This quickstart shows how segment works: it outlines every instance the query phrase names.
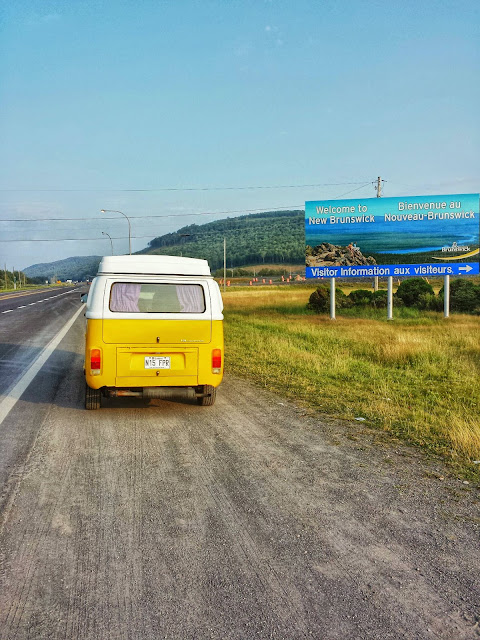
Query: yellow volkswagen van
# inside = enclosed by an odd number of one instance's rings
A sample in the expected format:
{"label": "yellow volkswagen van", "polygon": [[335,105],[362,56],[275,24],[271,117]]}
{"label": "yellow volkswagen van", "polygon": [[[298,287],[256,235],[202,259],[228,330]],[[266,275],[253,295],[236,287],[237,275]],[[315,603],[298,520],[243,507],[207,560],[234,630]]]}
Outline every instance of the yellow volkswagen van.
{"label": "yellow volkswagen van", "polygon": [[211,276],[207,260],[154,255],[105,256],[100,263],[98,273],[92,282],[86,303],[86,342],[85,365],[86,386],[85,405],[87,409],[100,409],[102,397],[134,396],[147,398],[176,397],[180,396],[196,398],[199,405],[214,405],[217,388],[223,378],[223,303],[218,285]]}

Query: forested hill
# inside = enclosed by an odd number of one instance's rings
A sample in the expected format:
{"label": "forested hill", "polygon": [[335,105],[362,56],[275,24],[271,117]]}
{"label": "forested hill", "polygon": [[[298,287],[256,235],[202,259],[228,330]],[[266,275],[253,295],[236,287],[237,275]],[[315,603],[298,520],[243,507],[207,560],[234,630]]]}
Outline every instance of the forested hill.
{"label": "forested hill", "polygon": [[179,255],[207,259],[213,272],[223,265],[223,242],[225,236],[227,244],[227,266],[230,268],[265,263],[283,263],[296,264],[305,262],[304,217],[304,210],[267,212],[223,219],[201,225],[193,224],[182,228],[175,232],[154,238],[144,250],[138,253]]}
{"label": "forested hill", "polygon": [[52,278],[61,280],[70,279],[82,281],[94,277],[97,271],[102,256],[77,256],[53,262],[36,264],[28,267],[24,270],[25,275],[33,281],[43,281]]}
{"label": "forested hill", "polygon": [[[301,264],[305,263],[304,211],[298,210],[253,214],[219,220],[201,225],[191,224],[171,233],[150,240],[148,247],[138,253],[177,255],[207,259],[213,272],[223,266],[223,241],[225,236],[227,243],[227,266],[230,268],[261,264]],[[54,262],[33,265],[23,270],[27,277],[42,280],[46,278],[82,280],[91,278],[96,274],[101,256],[80,256]]]}

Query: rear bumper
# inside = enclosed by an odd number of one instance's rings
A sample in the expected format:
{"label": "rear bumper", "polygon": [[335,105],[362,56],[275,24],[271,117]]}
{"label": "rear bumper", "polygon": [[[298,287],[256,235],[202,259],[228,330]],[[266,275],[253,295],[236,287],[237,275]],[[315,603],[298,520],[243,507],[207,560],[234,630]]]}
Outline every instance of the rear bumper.
{"label": "rear bumper", "polygon": [[175,376],[154,378],[152,377],[117,377],[101,375],[97,376],[85,375],[87,385],[93,389],[134,389],[157,388],[193,388],[205,385],[210,385],[217,388],[223,380],[223,371],[220,375],[206,372],[201,375],[195,376]]}
{"label": "rear bumper", "polygon": [[132,397],[168,399],[173,398],[177,399],[180,398],[192,399],[205,397],[211,395],[204,391],[203,387],[147,387],[139,389],[123,389],[117,388],[113,389],[109,388],[104,388],[104,395],[108,397]]}

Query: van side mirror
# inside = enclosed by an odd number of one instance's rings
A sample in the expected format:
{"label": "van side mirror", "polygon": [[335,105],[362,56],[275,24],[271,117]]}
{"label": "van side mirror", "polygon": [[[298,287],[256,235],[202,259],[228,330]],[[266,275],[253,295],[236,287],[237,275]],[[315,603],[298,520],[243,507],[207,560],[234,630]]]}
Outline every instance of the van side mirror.
{"label": "van side mirror", "polygon": [[81,295],[80,299],[82,303],[86,303],[88,298],[88,293],[85,293]]}

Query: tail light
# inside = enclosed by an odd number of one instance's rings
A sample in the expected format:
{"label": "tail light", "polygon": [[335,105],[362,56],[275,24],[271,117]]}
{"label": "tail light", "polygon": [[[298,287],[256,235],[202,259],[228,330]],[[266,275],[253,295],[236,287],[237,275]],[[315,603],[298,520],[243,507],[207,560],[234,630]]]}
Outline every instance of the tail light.
{"label": "tail light", "polygon": [[222,353],[220,349],[214,349],[212,352],[212,373],[216,374],[220,374],[221,373],[222,361]]}
{"label": "tail light", "polygon": [[90,371],[91,375],[100,375],[101,371],[101,349],[91,349],[90,354]]}

